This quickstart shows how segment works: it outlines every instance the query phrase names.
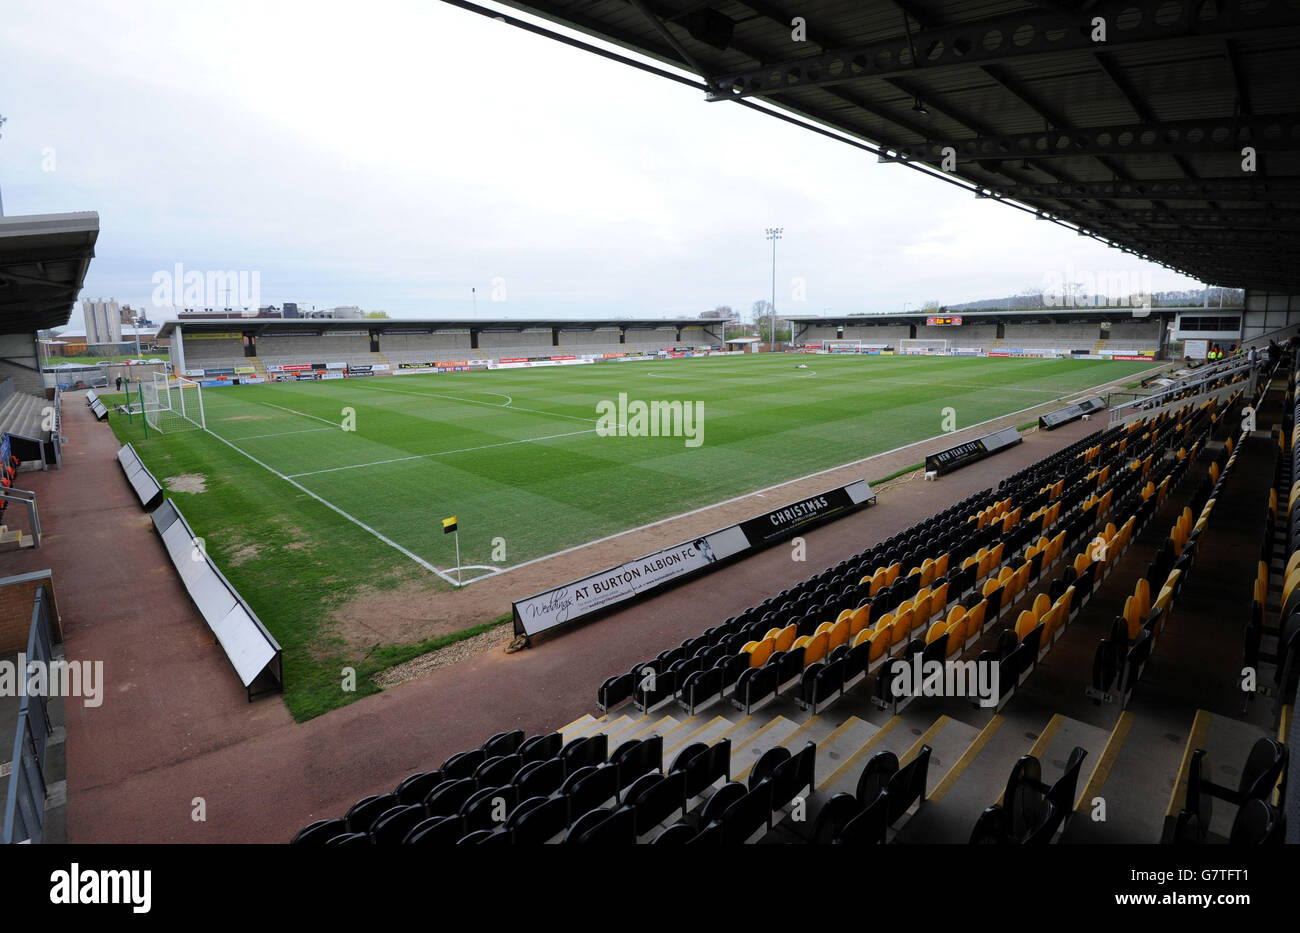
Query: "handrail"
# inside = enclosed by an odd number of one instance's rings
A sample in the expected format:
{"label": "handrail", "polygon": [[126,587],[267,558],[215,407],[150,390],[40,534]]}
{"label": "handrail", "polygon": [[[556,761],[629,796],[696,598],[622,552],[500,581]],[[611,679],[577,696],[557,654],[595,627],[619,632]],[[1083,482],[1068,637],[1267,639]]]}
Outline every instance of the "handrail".
{"label": "handrail", "polygon": [[41,530],[35,492],[19,489],[15,487],[0,487],[0,499],[22,502],[27,508],[31,533],[34,543],[34,548],[39,550],[41,539]]}

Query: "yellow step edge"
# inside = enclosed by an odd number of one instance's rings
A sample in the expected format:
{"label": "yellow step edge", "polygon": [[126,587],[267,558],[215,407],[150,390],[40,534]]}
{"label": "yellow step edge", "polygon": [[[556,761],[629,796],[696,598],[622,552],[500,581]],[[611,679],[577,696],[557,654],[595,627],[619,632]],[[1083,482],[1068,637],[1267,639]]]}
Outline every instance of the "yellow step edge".
{"label": "yellow step edge", "polygon": [[857,762],[866,755],[874,750],[875,746],[896,728],[901,723],[901,717],[895,715],[861,747],[840,765],[819,787],[819,791],[826,792],[838,783],[846,773],[856,766]]}
{"label": "yellow step edge", "polygon": [[[673,717],[666,715],[661,719],[654,722],[639,722],[633,726],[631,731],[619,735],[618,739],[619,743],[637,740],[647,737],[670,723],[677,724]],[[610,742],[613,749],[614,736],[610,736]]]}
{"label": "yellow step edge", "polygon": [[956,782],[964,771],[998,730],[1005,720],[1002,716],[995,714],[990,721],[962,754],[945,775],[927,799],[933,801],[941,800]]}
{"label": "yellow step edge", "polygon": [[1091,808],[1090,802],[1100,791],[1104,785],[1134,722],[1134,714],[1129,711],[1123,711],[1120,716],[1095,764],[1092,772],[1081,791],[1076,803],[1076,811]]}
{"label": "yellow step edge", "polygon": [[[644,729],[656,725],[663,720],[652,723],[650,714],[643,714],[617,729],[607,732],[611,750],[616,740],[621,742],[634,737],[633,733],[639,729]],[[671,719],[670,716],[665,715],[663,719]]]}
{"label": "yellow step edge", "polygon": [[941,715],[913,744],[903,755],[899,756],[899,764],[900,768],[904,767],[920,754],[921,747],[928,743],[953,720],[946,715]]}
{"label": "yellow step edge", "polygon": [[594,718],[589,714],[585,714],[570,723],[556,730],[563,737],[591,723],[595,722]]}
{"label": "yellow step edge", "polygon": [[[780,742],[778,746],[788,746],[795,741],[813,725],[820,718],[817,716],[813,716],[795,729],[792,733]],[[732,777],[733,781],[744,783],[748,776],[755,762],[752,762],[742,770]]]}
{"label": "yellow step edge", "polygon": [[[788,721],[783,717],[778,715],[763,726],[732,747],[732,754],[733,760],[739,751],[749,747],[756,741],[766,735],[779,724]],[[734,727],[723,734],[728,735],[736,729]]]}
{"label": "yellow step edge", "polygon": [[[1060,714],[1055,714],[1026,754],[1041,760],[1046,749],[1065,721],[1065,717]],[[995,804],[1002,806],[1005,793],[1005,787],[999,794]]]}
{"label": "yellow step edge", "polygon": [[669,742],[676,740],[672,737],[681,730],[698,722],[697,717],[689,717],[676,723],[672,728],[665,731],[662,735],[665,744],[665,748],[669,747]]}
{"label": "yellow step edge", "polygon": [[685,736],[676,741],[672,746],[665,746],[663,753],[664,760],[670,759],[674,753],[687,745],[696,737],[702,733],[715,726],[720,722],[726,721],[723,717],[719,716],[701,725]]}
{"label": "yellow step edge", "polygon": [[1186,800],[1187,779],[1193,752],[1197,749],[1205,746],[1211,720],[1211,714],[1204,710],[1197,710],[1187,741],[1166,812],[1167,817],[1175,817],[1181,811]]}

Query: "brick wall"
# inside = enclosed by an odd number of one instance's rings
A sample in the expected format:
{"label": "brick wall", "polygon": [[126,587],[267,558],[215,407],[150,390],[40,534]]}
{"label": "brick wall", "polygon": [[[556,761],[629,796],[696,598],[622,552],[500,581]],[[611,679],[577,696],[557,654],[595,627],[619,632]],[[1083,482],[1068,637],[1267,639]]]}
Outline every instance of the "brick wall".
{"label": "brick wall", "polygon": [[[41,585],[45,586],[52,611],[54,607],[52,582],[48,577],[0,586],[0,656],[26,650],[36,592]],[[54,635],[58,641],[57,612],[52,612]]]}

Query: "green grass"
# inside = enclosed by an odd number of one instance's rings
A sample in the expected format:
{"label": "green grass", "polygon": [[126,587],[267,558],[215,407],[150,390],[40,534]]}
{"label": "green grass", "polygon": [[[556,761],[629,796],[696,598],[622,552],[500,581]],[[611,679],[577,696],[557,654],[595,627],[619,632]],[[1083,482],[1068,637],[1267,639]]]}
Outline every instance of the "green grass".
{"label": "green grass", "polygon": [[[112,416],[121,439],[132,441],[158,479],[200,473],[207,485],[203,494],[170,492],[223,570],[285,647],[286,701],[296,718],[308,718],[368,693],[368,674],[430,649],[430,643],[361,645],[340,636],[333,616],[365,587],[438,593],[452,587],[400,549],[454,578],[455,538],[441,533],[440,518],[458,515],[463,564],[505,568],[662,518],[937,435],[950,407],[960,428],[1136,373],[1149,365],[1129,362],[901,357],[791,357],[779,356],[600,365],[212,389],[203,391],[208,431],[145,436],[142,423]],[[703,402],[703,443],[689,448],[682,437],[608,437],[595,433],[598,401],[628,399]],[[339,690],[344,665],[357,669],[358,691]],[[387,543],[319,500],[330,503],[391,541]],[[355,432],[336,426],[354,415]]]}

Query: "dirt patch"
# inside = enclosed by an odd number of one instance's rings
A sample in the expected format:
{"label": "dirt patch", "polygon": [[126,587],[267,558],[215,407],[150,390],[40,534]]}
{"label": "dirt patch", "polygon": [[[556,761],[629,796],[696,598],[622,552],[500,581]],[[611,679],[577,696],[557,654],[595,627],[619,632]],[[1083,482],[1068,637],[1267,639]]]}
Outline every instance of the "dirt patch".
{"label": "dirt patch", "polygon": [[374,683],[382,689],[389,689],[405,682],[416,679],[438,669],[450,666],[475,655],[504,646],[512,639],[512,626],[507,622],[476,635],[448,645],[381,672],[373,677]]}
{"label": "dirt patch", "polygon": [[458,609],[452,606],[434,606],[435,591],[431,583],[416,579],[389,589],[362,586],[350,599],[332,613],[334,622],[330,633],[341,639],[351,648],[364,651],[378,644],[408,644],[461,631],[483,621],[474,608]]}
{"label": "dirt patch", "polygon": [[205,491],[206,485],[206,479],[203,474],[189,473],[165,478],[163,482],[169,490],[176,492],[201,493]]}
{"label": "dirt patch", "polygon": [[226,563],[232,566],[239,566],[260,556],[261,551],[259,546],[255,545],[246,545],[239,548],[226,558]]}

